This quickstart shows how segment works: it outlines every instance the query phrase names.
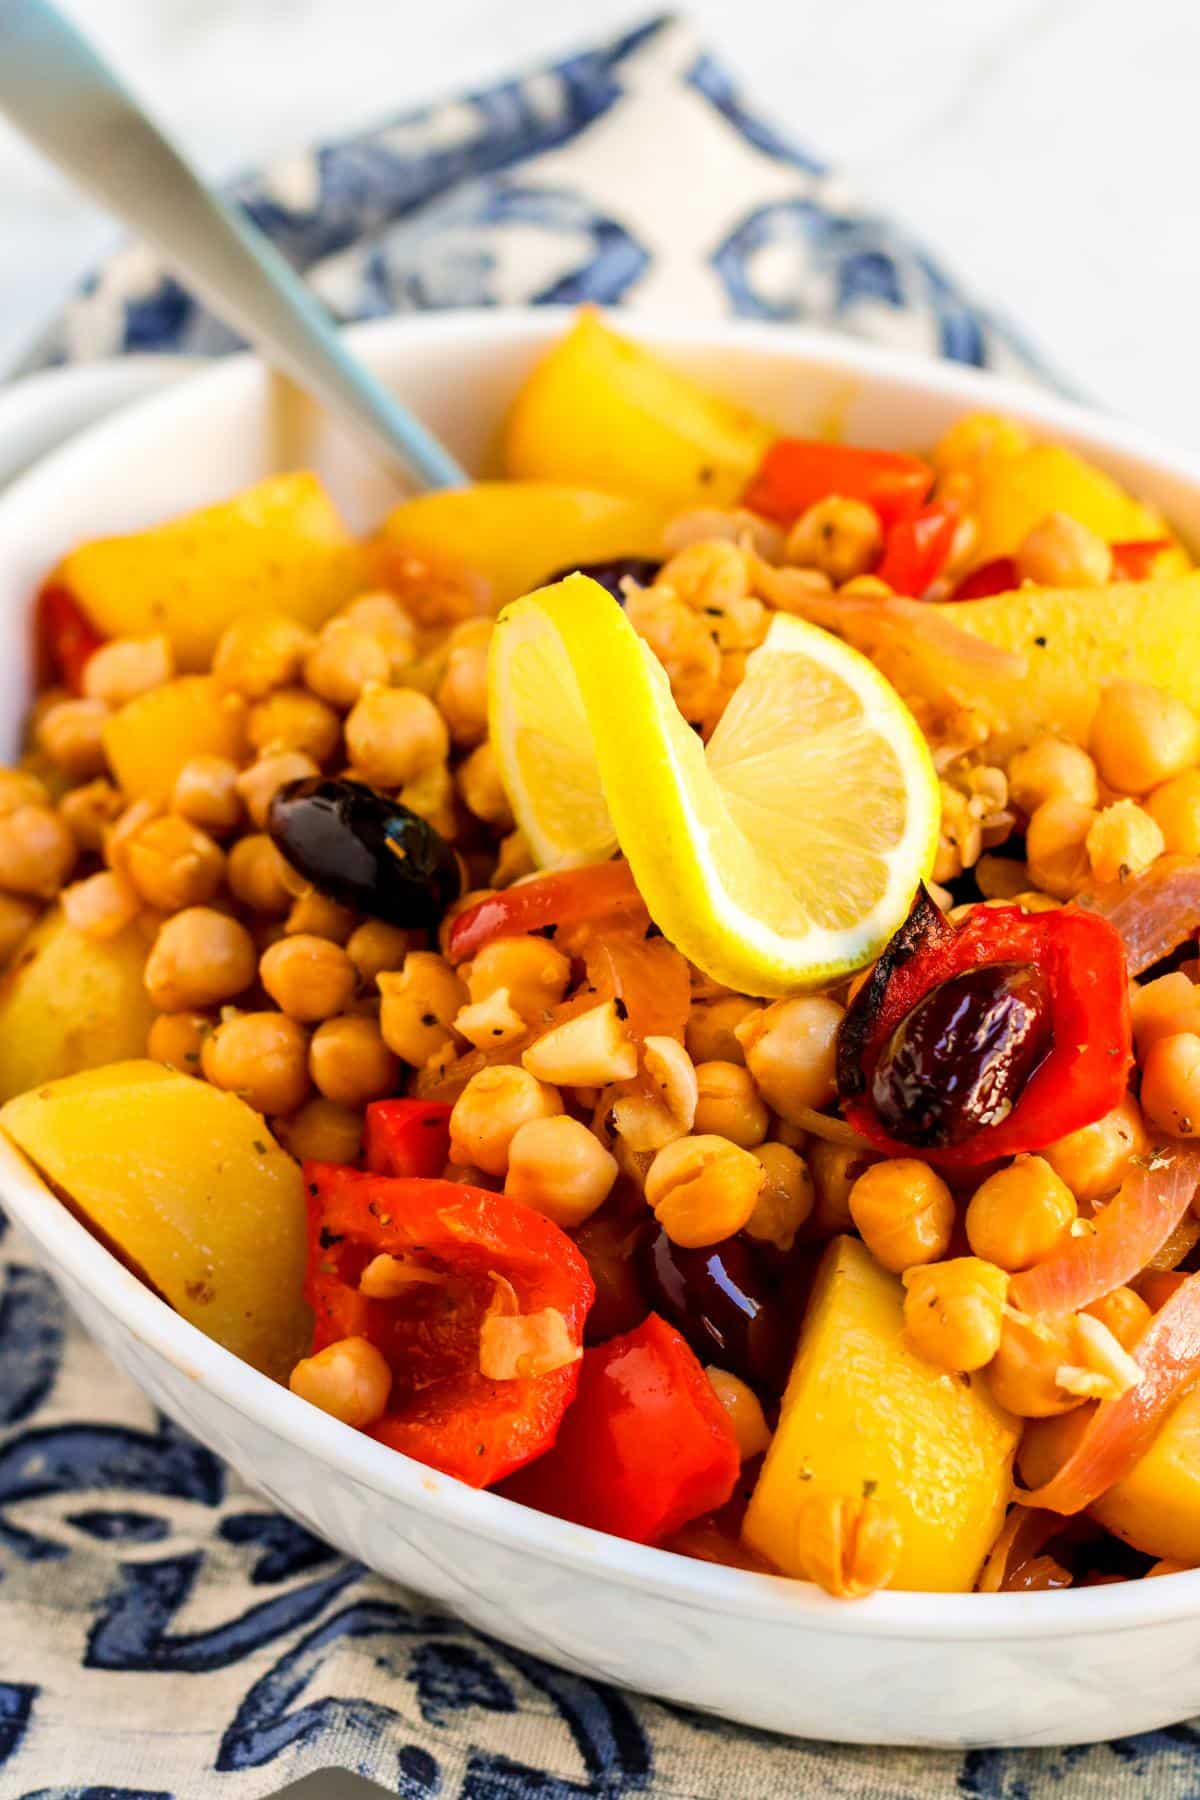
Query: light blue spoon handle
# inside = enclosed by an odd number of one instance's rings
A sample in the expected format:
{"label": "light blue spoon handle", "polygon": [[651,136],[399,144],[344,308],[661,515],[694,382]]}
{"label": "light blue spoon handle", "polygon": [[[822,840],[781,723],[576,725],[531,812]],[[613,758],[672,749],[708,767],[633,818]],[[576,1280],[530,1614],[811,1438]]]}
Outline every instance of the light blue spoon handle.
{"label": "light blue spoon handle", "polygon": [[0,0],[0,109],[50,159],[158,249],[175,270],[213,309],[363,439],[377,457],[433,488],[465,485],[467,477],[453,457],[346,348],[329,315],[270,242],[246,219],[209,190],[70,23],[44,0]]}

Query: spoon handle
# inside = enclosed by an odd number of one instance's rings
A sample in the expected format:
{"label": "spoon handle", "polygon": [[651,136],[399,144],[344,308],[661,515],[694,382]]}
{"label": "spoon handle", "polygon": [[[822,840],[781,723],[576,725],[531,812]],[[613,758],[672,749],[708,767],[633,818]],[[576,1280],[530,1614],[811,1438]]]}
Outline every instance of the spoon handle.
{"label": "spoon handle", "polygon": [[150,242],[209,305],[339,418],[354,426],[376,455],[433,488],[465,485],[467,476],[447,450],[344,347],[332,319],[285,260],[247,218],[214,194],[165,138],[78,31],[45,0],[0,0],[0,109],[53,162]]}

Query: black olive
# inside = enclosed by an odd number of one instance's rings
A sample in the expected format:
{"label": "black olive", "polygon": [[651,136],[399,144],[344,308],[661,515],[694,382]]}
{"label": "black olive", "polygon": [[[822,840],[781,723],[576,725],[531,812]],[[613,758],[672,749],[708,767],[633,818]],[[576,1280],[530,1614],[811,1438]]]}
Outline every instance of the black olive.
{"label": "black olive", "polygon": [[678,1329],[703,1363],[712,1363],[762,1389],[775,1392],[783,1385],[799,1318],[782,1293],[776,1291],[759,1259],[743,1237],[734,1237],[710,1248],[686,1249],[674,1244],[661,1229],[643,1252],[643,1277],[657,1312]]}
{"label": "black olive", "polygon": [[872,1099],[882,1126],[894,1139],[915,1147],[944,1148],[960,1144],[979,1130],[999,1124],[1009,1115],[1028,1082],[1053,1045],[1050,992],[1045,976],[1034,965],[1008,962],[982,965],[954,976],[931,989],[897,1025],[878,1059],[872,1082]]}
{"label": "black olive", "polygon": [[628,556],[562,568],[546,578],[545,585],[549,585],[575,573],[586,575],[603,587],[619,604],[624,602],[623,581],[628,577],[641,586],[651,585],[662,565],[660,561],[646,557]]}
{"label": "black olive", "polygon": [[417,814],[360,782],[318,776],[285,783],[272,798],[267,821],[268,834],[289,863],[322,894],[352,909],[405,928],[433,928],[462,891],[462,874],[457,855],[436,830]]}

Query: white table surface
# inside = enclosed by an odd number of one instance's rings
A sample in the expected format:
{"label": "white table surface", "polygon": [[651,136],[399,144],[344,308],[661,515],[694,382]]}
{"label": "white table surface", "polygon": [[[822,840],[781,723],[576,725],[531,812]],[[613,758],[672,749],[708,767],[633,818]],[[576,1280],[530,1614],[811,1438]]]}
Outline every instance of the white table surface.
{"label": "white table surface", "polygon": [[[691,11],[711,44],[739,73],[750,95],[846,170],[881,204],[904,216],[983,296],[1007,309],[1078,386],[1107,406],[1194,446],[1200,443],[1200,397],[1192,373],[1200,273],[1194,117],[1200,54],[1200,7],[1195,0],[796,0],[694,0]],[[626,27],[640,15],[634,0],[590,0],[586,8],[546,0],[251,0],[65,0],[183,144],[215,176],[286,147],[361,123]],[[113,241],[113,229],[0,125],[0,370],[12,360],[81,272]]]}

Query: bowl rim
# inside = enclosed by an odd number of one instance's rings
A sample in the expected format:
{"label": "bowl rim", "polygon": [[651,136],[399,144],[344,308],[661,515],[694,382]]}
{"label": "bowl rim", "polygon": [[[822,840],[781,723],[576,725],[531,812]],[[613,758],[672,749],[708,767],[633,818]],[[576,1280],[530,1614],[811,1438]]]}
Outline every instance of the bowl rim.
{"label": "bowl rim", "polygon": [[[256,1425],[387,1500],[398,1500],[482,1539],[702,1611],[893,1639],[965,1641],[1027,1636],[1067,1637],[1136,1629],[1195,1616],[1200,1610],[1200,1571],[1059,1593],[961,1594],[886,1591],[850,1605],[796,1579],[727,1567],[640,1545],[540,1513],[427,1467],[320,1412],[203,1334],[124,1267],[61,1203],[22,1154],[0,1133],[0,1200],[39,1246],[52,1277],[60,1268],[146,1348]],[[861,380],[916,386],[938,397],[1006,412],[1099,449],[1150,461],[1200,488],[1200,456],[1165,445],[1149,432],[1013,380],[807,328],[741,321],[683,321],[651,313],[618,315],[622,330],[653,344],[699,347],[741,344],[835,368]],[[107,456],[128,430],[142,431],[193,406],[232,404],[261,377],[262,362],[247,351],[136,400],[70,438],[13,481],[0,498],[0,523],[8,511],[91,456]],[[516,347],[555,336],[578,309],[546,307],[407,315],[353,327],[347,337],[366,351],[393,338],[495,340]]]}

